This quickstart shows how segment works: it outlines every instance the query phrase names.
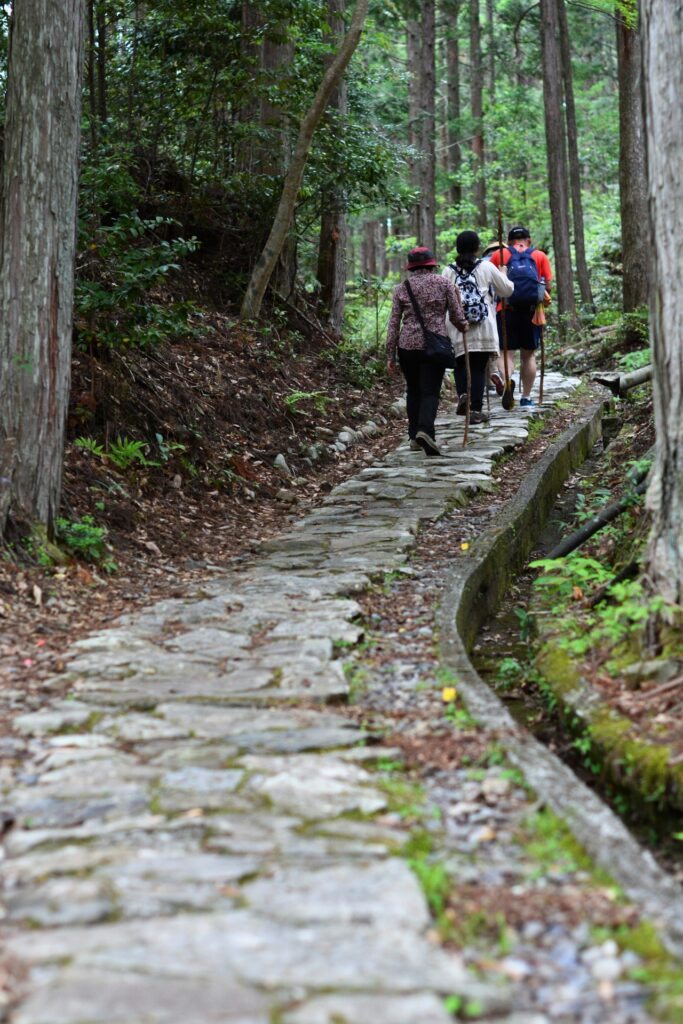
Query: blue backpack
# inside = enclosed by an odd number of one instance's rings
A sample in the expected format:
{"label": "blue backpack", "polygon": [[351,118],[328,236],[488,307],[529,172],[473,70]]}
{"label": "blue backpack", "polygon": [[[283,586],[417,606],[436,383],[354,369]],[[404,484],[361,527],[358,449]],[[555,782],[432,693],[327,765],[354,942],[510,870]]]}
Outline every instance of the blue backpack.
{"label": "blue backpack", "polygon": [[532,254],[534,249],[528,248],[520,252],[513,247],[507,247],[511,257],[506,265],[508,280],[514,284],[514,292],[506,302],[507,307],[522,309],[534,308],[539,300],[543,298],[543,293],[540,289],[540,284],[537,267]]}

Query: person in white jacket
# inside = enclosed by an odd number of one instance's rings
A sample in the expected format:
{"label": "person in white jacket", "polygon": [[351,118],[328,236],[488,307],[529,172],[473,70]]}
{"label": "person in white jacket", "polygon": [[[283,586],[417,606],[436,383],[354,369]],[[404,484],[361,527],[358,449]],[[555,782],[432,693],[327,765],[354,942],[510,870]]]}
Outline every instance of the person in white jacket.
{"label": "person in white jacket", "polygon": [[[487,365],[490,358],[497,359],[499,355],[499,340],[496,322],[496,305],[499,298],[508,298],[515,288],[504,273],[489,261],[479,259],[480,239],[476,232],[468,230],[460,233],[456,239],[457,260],[444,269],[443,274],[459,291],[462,305],[469,324],[467,339],[471,375],[470,422],[475,423],[485,422],[489,415],[483,411],[483,403]],[[447,332],[453,344],[456,358],[455,381],[459,397],[457,413],[465,416],[467,405],[467,375],[463,336],[446,315]]]}

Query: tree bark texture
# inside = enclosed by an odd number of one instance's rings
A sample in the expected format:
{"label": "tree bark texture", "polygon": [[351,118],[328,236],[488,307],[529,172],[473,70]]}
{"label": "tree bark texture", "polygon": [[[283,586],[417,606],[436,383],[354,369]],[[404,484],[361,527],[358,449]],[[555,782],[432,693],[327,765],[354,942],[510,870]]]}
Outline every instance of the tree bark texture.
{"label": "tree bark texture", "polygon": [[683,93],[683,5],[665,0],[641,0],[642,68],[644,86],[648,193],[652,233],[652,248],[640,237],[652,260],[652,283],[650,289],[654,406],[656,435],[655,454],[647,501],[654,516],[648,555],[649,575],[657,591],[679,605],[683,600],[683,285],[677,272],[683,228],[683,108],[679,99]]}
{"label": "tree bark texture", "polygon": [[435,177],[436,171],[435,133],[436,76],[435,63],[435,16],[436,0],[422,0],[422,37],[419,86],[420,102],[420,143],[421,157],[419,165],[419,185],[420,193],[417,211],[417,235],[418,245],[422,245],[434,251],[436,244],[436,223]]}
{"label": "tree bark texture", "polygon": [[348,31],[332,63],[325,73],[311,105],[301,123],[295,149],[286,175],[280,200],[271,231],[261,254],[253,270],[243,301],[240,314],[242,319],[254,319],[259,315],[264,295],[293,221],[295,207],[314,133],[335,89],[338,85],[359,42],[368,9],[368,0],[357,0],[355,11]]}
{"label": "tree bark texture", "polygon": [[[341,328],[344,314],[347,270],[347,258],[346,253],[348,234],[345,197],[342,190],[333,188],[321,196],[322,207],[318,254],[317,278],[321,286],[321,301],[327,313],[330,326],[338,332]],[[338,41],[343,39],[345,0],[328,0],[328,15],[331,37]],[[341,120],[346,116],[348,107],[346,82],[343,78],[331,96],[330,107],[336,111]]]}
{"label": "tree bark texture", "polygon": [[619,156],[620,205],[622,238],[623,294],[624,311],[629,312],[647,304],[649,296],[650,256],[648,248],[643,242],[643,234],[649,218],[645,153],[645,130],[642,99],[642,61],[639,29],[636,24],[630,25],[617,10],[616,17],[617,55],[618,63],[620,147]]}
{"label": "tree bark texture", "polygon": [[14,445],[16,456],[2,487],[9,487],[9,497],[0,501],[16,518],[46,526],[49,532],[58,512],[61,488],[65,421],[69,394],[82,75],[85,8],[83,0],[22,0],[14,6],[9,57],[0,233],[0,463],[6,450]]}
{"label": "tree bark texture", "polygon": [[558,0],[540,0],[545,126],[547,149],[549,188],[554,256],[554,268],[559,318],[558,331],[561,341],[566,337],[567,329],[576,327],[576,309],[574,293],[569,222],[569,196],[565,131],[561,79],[557,72],[561,65],[559,30]]}
{"label": "tree bark texture", "polygon": [[[408,129],[410,152],[408,160],[408,168],[410,184],[418,191],[420,186],[419,155],[421,137],[420,133],[421,117],[420,104],[421,100],[420,79],[421,55],[421,25],[419,20],[409,18],[406,22],[406,48],[409,79],[408,94]],[[416,204],[411,211],[411,233],[419,238],[418,223],[418,208]]]}
{"label": "tree bark texture", "polygon": [[579,154],[576,110],[574,94],[571,47],[568,20],[565,0],[557,0],[560,29],[560,38],[563,82],[564,86],[565,110],[569,168],[569,174],[577,279],[582,302],[591,310],[595,310],[586,255],[582,194],[582,178]]}
{"label": "tree bark texture", "polygon": [[479,0],[470,0],[469,12],[470,16],[470,101],[473,126],[472,147],[474,162],[474,191],[473,198],[477,211],[478,224],[481,229],[487,224],[485,169],[485,150],[483,126],[483,85],[484,75],[481,42],[480,9]]}
{"label": "tree bark texture", "polygon": [[455,206],[462,201],[462,193],[460,178],[462,156],[459,138],[460,132],[459,123],[461,112],[460,85],[460,62],[458,22],[461,0],[451,0],[446,9],[446,66],[447,84],[446,88],[447,102],[447,167],[450,181],[449,196],[450,203]]}

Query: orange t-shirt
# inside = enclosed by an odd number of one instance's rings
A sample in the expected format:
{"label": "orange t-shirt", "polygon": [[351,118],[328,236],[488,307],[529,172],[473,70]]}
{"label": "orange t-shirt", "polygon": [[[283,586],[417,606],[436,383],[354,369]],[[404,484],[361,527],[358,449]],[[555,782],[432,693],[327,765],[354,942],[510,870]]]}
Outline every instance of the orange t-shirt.
{"label": "orange t-shirt", "polygon": [[[549,260],[546,254],[540,250],[534,249],[531,255],[537,267],[539,279],[544,278],[546,288],[548,288],[552,279],[552,272]],[[496,249],[490,258],[491,262],[496,266],[500,267],[500,250]],[[505,246],[503,249],[503,262],[505,266],[510,260],[509,247]]]}
{"label": "orange t-shirt", "polygon": [[[539,279],[544,278],[546,291],[548,290],[552,279],[552,271],[548,257],[545,253],[534,248],[531,254],[537,268]],[[500,267],[500,249],[496,249],[489,259],[495,266]],[[510,259],[509,246],[503,246],[503,262],[506,266]],[[497,312],[502,309],[502,302],[498,302],[497,307]]]}

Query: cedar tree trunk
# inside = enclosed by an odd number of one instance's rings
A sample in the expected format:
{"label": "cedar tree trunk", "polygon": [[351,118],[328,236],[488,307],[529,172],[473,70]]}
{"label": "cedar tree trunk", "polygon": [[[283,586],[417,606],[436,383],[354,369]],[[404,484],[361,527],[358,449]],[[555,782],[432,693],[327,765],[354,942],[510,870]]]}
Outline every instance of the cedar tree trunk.
{"label": "cedar tree trunk", "polygon": [[9,55],[0,228],[0,456],[4,479],[0,485],[0,533],[3,529],[8,511],[18,520],[45,526],[50,533],[59,508],[62,478],[64,433],[70,383],[75,245],[85,7],[84,0],[22,0],[14,5]]}
{"label": "cedar tree trunk", "polygon": [[567,328],[576,327],[576,310],[573,283],[569,221],[569,198],[563,103],[561,80],[557,73],[561,65],[559,30],[558,0],[540,0],[545,125],[554,256],[554,267],[559,317],[558,332],[561,340],[565,340]]}
{"label": "cedar tree trunk", "polygon": [[[670,600],[679,604],[683,601],[683,286],[678,269],[683,223],[683,108],[679,99],[683,93],[683,7],[680,3],[672,6],[669,0],[641,0],[642,68],[644,86],[648,191],[652,233],[652,247],[648,249],[652,263],[652,284],[650,294],[654,402],[656,435],[655,456],[647,500],[654,517],[648,555],[649,575],[656,590]],[[645,238],[640,243],[647,248]]]}
{"label": "cedar tree trunk", "polygon": [[645,130],[642,99],[642,64],[640,34],[637,22],[627,22],[617,8],[616,25],[619,90],[619,114],[620,136],[619,167],[623,280],[623,311],[628,312],[647,304],[649,295],[650,257],[648,247],[642,243],[649,219],[645,151]]}

